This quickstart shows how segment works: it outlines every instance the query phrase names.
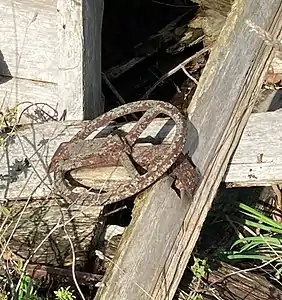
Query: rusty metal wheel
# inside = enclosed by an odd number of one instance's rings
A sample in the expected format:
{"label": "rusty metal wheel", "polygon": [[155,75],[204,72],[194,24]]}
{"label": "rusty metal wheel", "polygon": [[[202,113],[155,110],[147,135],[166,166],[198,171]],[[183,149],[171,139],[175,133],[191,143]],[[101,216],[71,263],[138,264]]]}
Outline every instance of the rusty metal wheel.
{"label": "rusty metal wheel", "polygon": [[[81,130],[67,143],[61,144],[53,157],[50,167],[50,172],[55,172],[54,179],[54,185],[56,192],[60,195],[73,201],[81,197],[88,202],[89,201],[95,205],[102,205],[112,203],[132,196],[148,187],[162,176],[174,163],[182,151],[187,134],[187,128],[185,119],[175,106],[165,102],[152,100],[145,100],[124,105],[110,111],[89,122],[86,127]],[[88,191],[82,194],[73,191],[74,187],[66,180],[66,173],[72,170],[83,167],[97,168],[103,166],[113,166],[119,165],[124,167],[131,175],[130,181],[122,182],[107,190],[93,191]],[[169,146],[156,148],[152,145],[150,149],[140,152],[134,150],[136,142],[142,133],[154,119],[161,114],[169,117],[175,122],[175,133],[172,141]],[[138,112],[144,112],[143,116],[137,121],[125,136],[113,135],[108,136],[100,142],[98,138],[88,139],[89,135],[100,128],[105,127],[112,123],[114,120],[123,116]],[[135,163],[136,161],[143,171],[141,173]]]}

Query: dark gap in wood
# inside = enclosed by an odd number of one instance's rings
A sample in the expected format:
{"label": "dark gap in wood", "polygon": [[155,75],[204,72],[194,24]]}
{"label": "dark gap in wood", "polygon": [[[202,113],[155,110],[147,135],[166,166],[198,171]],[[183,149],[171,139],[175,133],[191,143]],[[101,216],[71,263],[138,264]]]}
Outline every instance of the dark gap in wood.
{"label": "dark gap in wood", "polygon": [[[202,46],[201,44],[185,49],[181,53],[174,55],[166,53],[166,49],[177,42],[177,38],[173,36],[173,30],[187,25],[194,16],[198,8],[196,4],[189,1],[185,1],[185,7],[179,5],[171,6],[169,2],[161,3],[149,1],[143,1],[139,3],[136,1],[123,1],[116,6],[109,0],[105,2],[105,8],[103,30],[103,48],[102,52],[103,64],[103,71],[107,75],[107,70],[116,65],[139,57],[154,52],[129,70],[115,79],[108,78],[111,83],[126,102],[137,101],[157,80],[160,77],[176,65],[199,50]],[[175,84],[180,87],[187,78],[181,71],[169,78],[150,96],[150,99],[158,99],[171,102],[172,97],[177,93],[177,88]],[[118,101],[107,85],[103,81],[103,92],[105,96],[106,106],[106,111],[120,105]],[[180,18],[178,22],[165,30],[163,28],[169,23]],[[166,35],[165,39],[157,35],[164,35],[163,30]],[[143,22],[146,18],[146,24]],[[122,22],[120,17],[117,16],[122,16]]]}

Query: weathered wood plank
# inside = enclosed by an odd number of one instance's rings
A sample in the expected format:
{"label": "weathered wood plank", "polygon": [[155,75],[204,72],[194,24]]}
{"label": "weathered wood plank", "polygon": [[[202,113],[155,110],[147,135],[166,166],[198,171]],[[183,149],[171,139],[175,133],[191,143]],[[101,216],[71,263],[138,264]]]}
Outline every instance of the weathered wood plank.
{"label": "weathered wood plank", "polygon": [[[0,198],[17,199],[19,198],[26,199],[32,194],[34,198],[47,197],[51,191],[52,177],[47,175],[46,170],[54,153],[61,142],[65,142],[71,139],[87,122],[68,122],[49,122],[45,124],[24,125],[23,127],[17,129],[16,137],[10,138],[10,143],[8,140],[7,153],[0,149],[0,165],[1,175]],[[237,148],[230,162],[223,181],[235,185],[245,186],[260,185],[262,186],[277,182],[282,184],[282,159],[280,153],[282,146],[282,110],[276,112],[258,113],[252,114],[243,133]],[[156,120],[144,131],[140,137],[142,140],[141,148],[147,138],[149,145],[152,138],[164,143],[170,143],[173,137],[175,128],[164,120]],[[115,178],[115,174],[119,179],[128,177],[127,172],[123,169],[111,170],[113,169],[103,169],[103,172],[84,169],[82,170],[73,171],[72,176],[85,184],[90,186],[94,185],[93,180]],[[31,165],[26,171],[27,177],[22,171],[14,173],[17,177],[17,181],[11,182],[7,187],[9,170],[10,164],[10,175],[16,160],[22,160],[27,158]],[[122,125],[119,129],[128,132],[133,126],[135,122]],[[258,164],[258,157],[263,152],[262,162]],[[92,136],[98,135],[98,130]],[[271,134],[275,128],[275,135]],[[111,131],[112,127],[107,128]]]}
{"label": "weathered wood plank", "polygon": [[[237,0],[234,4],[223,29],[212,52],[201,77],[199,84],[188,111],[190,126],[186,148],[202,175],[202,182],[192,200],[184,196],[180,198],[175,194],[171,194],[167,200],[174,204],[181,202],[187,209],[180,210],[172,205],[170,210],[165,212],[159,209],[163,204],[163,198],[158,195],[162,192],[157,184],[152,187],[143,203],[147,206],[149,200],[156,209],[154,213],[142,214],[143,223],[139,220],[137,225],[129,225],[126,237],[128,247],[121,249],[122,253],[115,258],[116,266],[106,274],[103,285],[99,288],[96,299],[165,299],[172,299],[188,262],[193,249],[200,233],[201,228],[226,169],[230,158],[238,143],[241,135],[250,115],[272,57],[273,51],[262,42],[245,24],[248,19],[276,36],[281,33],[282,23],[282,4],[280,0],[274,0],[266,2],[262,0]],[[142,261],[138,260],[140,254],[138,250],[134,252],[132,249],[142,249],[151,235],[159,235],[158,228],[163,232],[169,232],[172,223],[180,228],[177,237],[166,236],[158,241],[161,249],[170,249],[168,256],[161,251],[157,254],[150,247]],[[143,235],[141,243],[137,244],[135,242],[140,233],[135,227],[144,224],[148,224],[148,228]],[[131,272],[136,260],[138,261],[138,272]],[[122,280],[129,272],[127,283]],[[144,273],[150,276],[147,281]],[[169,180],[165,185],[169,186]]]}
{"label": "weathered wood plank", "polygon": [[[9,246],[5,252],[4,258],[9,259],[11,254],[14,260],[23,259],[28,259],[32,262],[58,266],[70,266],[72,262],[72,253],[67,233],[73,244],[76,257],[76,265],[82,267],[88,258],[89,245],[93,240],[93,229],[97,224],[98,218],[103,208],[86,203],[75,202],[70,205],[61,199],[55,199],[51,192],[51,186],[52,180],[47,171],[50,160],[49,149],[51,144],[51,156],[57,146],[56,134],[63,138],[67,131],[69,137],[77,129],[74,125],[70,134],[66,125],[62,126],[60,122],[53,122],[50,131],[41,129],[48,127],[49,122],[22,127],[23,131],[29,133],[22,136],[20,134],[8,137],[4,134],[1,135],[6,139],[6,149],[1,148],[1,162],[5,164],[1,166],[0,182],[1,198],[1,207],[0,218],[3,230],[2,241],[9,240]],[[56,125],[63,130],[56,132]],[[35,132],[34,127],[40,131]],[[38,246],[37,252],[33,253]]]}
{"label": "weathered wood plank", "polygon": [[271,33],[274,37],[281,36],[282,22],[282,1],[248,1],[236,0],[234,4],[204,71],[198,88],[188,109],[189,118],[197,132],[188,136],[187,151],[191,154],[194,162],[201,171],[203,176],[203,180],[186,214],[182,229],[174,243],[175,251],[172,251],[165,266],[165,274],[159,279],[153,294],[157,299],[172,298],[198,238],[200,231],[231,157],[238,143],[242,133],[251,113],[254,104],[275,51],[264,44],[246,25],[247,19]]}
{"label": "weathered wood plank", "polygon": [[[246,127],[226,172],[226,174],[223,180],[228,183],[234,183],[233,186],[254,186],[259,185],[263,186],[281,183],[282,176],[282,166],[281,147],[280,143],[282,142],[282,111],[280,110],[277,112],[259,113],[252,115]],[[267,113],[268,119],[268,123],[264,117]]]}
{"label": "weathered wood plank", "polygon": [[[166,263],[166,259],[169,255],[171,248],[170,248],[172,241],[176,239],[181,226],[183,219],[176,223],[169,215],[175,211],[185,211],[188,203],[185,201],[170,201],[172,197],[177,198],[175,191],[170,188],[172,182],[172,178],[166,177],[156,183],[154,190],[150,193],[150,189],[146,190],[137,197],[131,223],[124,232],[116,254],[115,259],[122,263],[122,268],[112,265],[107,271],[103,279],[104,282],[109,282],[109,289],[103,290],[98,290],[95,299],[154,299],[150,295],[150,282],[155,282],[156,278],[156,271],[161,272],[162,266]],[[167,215],[166,221],[168,222],[164,231],[162,225],[158,220],[160,214]],[[146,270],[143,270],[144,261],[149,257],[155,257],[158,259],[150,261],[150,264],[146,264]],[[111,279],[113,276],[119,279],[116,284]],[[148,220],[155,220],[155,222],[149,223],[145,223],[145,218]],[[151,201],[157,198],[162,199],[162,201]],[[132,234],[135,237],[134,244],[131,238]],[[133,281],[132,278],[138,278],[138,281]],[[128,297],[129,294],[136,296],[133,298],[132,296]]]}
{"label": "weathered wood plank", "polygon": [[[198,28],[198,26],[202,28],[204,32],[205,36],[204,40],[204,44],[209,45],[213,44],[216,40],[225,22],[227,16],[230,11],[232,5],[235,0],[191,0],[197,3],[201,6],[200,14],[191,22]],[[268,76],[266,78],[266,82],[271,83],[277,83],[281,80],[282,76],[282,58],[281,53],[277,52],[274,57],[270,65]]]}
{"label": "weathered wood plank", "polygon": [[65,119],[70,120],[92,119],[101,114],[104,110],[104,103],[101,96],[101,33],[103,13],[103,0],[96,1],[86,0],[88,1],[57,0],[58,22],[57,26],[59,38],[59,56],[58,67],[59,71],[58,75],[59,111],[65,111]]}
{"label": "weathered wood plank", "polygon": [[[72,254],[68,236],[69,236],[73,244],[75,251],[77,267],[83,267],[88,258],[88,254],[91,242],[93,239],[93,231],[96,226],[97,230],[96,235],[99,236],[99,227],[97,223],[102,207],[78,204],[74,203],[70,206],[64,205],[60,199],[37,199],[35,200],[30,199],[22,201],[17,200],[4,203],[1,200],[1,210],[0,217],[3,234],[2,237],[2,243],[11,239],[8,244],[8,248],[4,252],[4,259],[23,260],[30,259],[30,262],[58,266],[71,266],[72,262]],[[10,213],[3,213],[6,211]]]}

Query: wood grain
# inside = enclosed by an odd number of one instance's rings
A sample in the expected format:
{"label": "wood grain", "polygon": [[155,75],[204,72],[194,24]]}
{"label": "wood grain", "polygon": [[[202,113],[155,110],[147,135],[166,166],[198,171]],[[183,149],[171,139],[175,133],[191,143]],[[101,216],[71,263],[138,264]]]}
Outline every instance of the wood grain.
{"label": "wood grain", "polygon": [[238,143],[253,108],[256,98],[260,91],[266,73],[274,54],[274,50],[267,46],[247,27],[245,22],[249,20],[269,32],[275,37],[281,37],[282,21],[282,1],[273,1],[266,3],[262,1],[248,1],[236,0],[234,4],[202,75],[198,88],[188,109],[189,119],[196,131],[188,137],[187,151],[191,154],[194,162],[201,171],[203,180],[186,214],[182,229],[174,243],[177,251],[172,251],[165,266],[165,275],[159,279],[155,286],[153,294],[158,299],[172,299],[199,235],[200,231],[231,157]]}
{"label": "wood grain", "polygon": [[[229,165],[225,176],[223,180],[226,182],[233,183],[237,186],[255,186],[260,185],[262,186],[281,183],[282,168],[281,145],[280,144],[282,140],[282,124],[281,120],[282,116],[282,111],[280,110],[277,112],[259,113],[252,115],[246,127]],[[268,122],[267,123],[264,117],[266,113],[268,117]]]}
{"label": "wood grain", "polygon": [[[57,83],[58,76],[57,75],[58,68],[57,53],[57,48],[58,42],[57,38],[56,21],[57,16],[56,9],[56,0],[44,0],[34,1],[30,0],[16,1],[3,0],[0,4],[0,8],[2,21],[0,28],[0,50],[4,58],[0,63],[0,75],[16,77],[40,81]],[[3,68],[4,61],[9,68]]]}
{"label": "wood grain", "polygon": [[[3,107],[12,107],[23,102],[34,103],[42,102],[52,106],[52,109],[57,111],[59,118],[63,116],[65,120],[75,120],[92,119],[104,112],[104,101],[101,96],[101,32],[103,13],[103,0],[96,1],[50,0],[30,1],[32,0],[16,1],[3,0],[0,5],[2,21],[0,28],[0,93]],[[29,121],[22,119],[22,123]]]}
{"label": "wood grain", "polygon": [[73,203],[70,207],[66,205],[59,199],[46,199],[30,199],[23,201],[16,200],[1,204],[9,213],[4,214],[1,209],[0,219],[3,230],[2,243],[12,237],[4,257],[5,259],[22,260],[30,259],[32,263],[39,263],[56,266],[71,266],[72,262],[72,254],[68,236],[69,236],[73,244],[75,251],[77,267],[83,267],[87,260],[90,244],[93,238],[93,231],[96,225],[97,232],[94,233],[99,235],[99,230],[97,221],[103,207],[95,207]]}
{"label": "wood grain", "polygon": [[[22,160],[26,157],[32,166],[26,170],[26,176],[23,172],[19,172],[17,180],[8,184],[7,180],[2,179],[0,189],[0,199],[19,199],[17,198],[27,199],[32,192],[34,198],[47,197],[52,189],[52,176],[47,175],[46,170],[55,151],[60,143],[68,141],[88,122],[70,121],[64,122],[51,122],[39,124],[27,125],[18,128],[15,137],[9,138],[8,142],[7,153],[0,147],[0,168],[2,176],[8,175],[16,160]],[[282,183],[282,161],[280,153],[282,146],[282,110],[276,112],[256,113],[251,115],[234,154],[229,162],[228,167],[223,180],[230,185],[239,186],[259,186],[270,185],[274,183]],[[171,143],[174,133],[175,128],[165,120],[158,120],[153,122],[142,134],[138,143],[141,147],[152,142],[152,138],[159,142],[166,144]],[[123,169],[116,169],[114,173],[112,169],[95,170],[87,169],[73,171],[72,175],[75,179],[87,185],[94,185],[93,179],[97,181],[110,178],[115,179],[115,174],[119,178],[128,178],[127,172]],[[136,124],[132,122],[118,128],[126,133]],[[258,157],[262,154],[262,162],[258,162]],[[96,131],[91,137],[97,136],[100,131]],[[107,133],[106,129],[102,129],[105,135]],[[108,131],[112,131],[112,127],[108,127]],[[271,134],[275,129],[275,135]]]}
{"label": "wood grain", "polygon": [[101,95],[101,32],[103,12],[103,0],[96,1],[86,0],[88,1],[57,0],[57,14],[58,20],[57,27],[59,39],[58,76],[58,83],[59,111],[65,111],[65,120],[72,120],[93,119],[102,113],[104,109],[104,104]]}
{"label": "wood grain", "polygon": [[[203,180],[192,200],[184,196],[179,198],[176,194],[172,194],[165,200],[177,205],[175,210],[173,204],[168,212],[158,210],[142,215],[143,224],[148,224],[148,229],[143,237],[142,243],[135,242],[135,224],[129,226],[126,238],[128,247],[121,249],[122,253],[116,257],[115,264],[124,272],[118,276],[116,271],[109,270],[104,279],[104,284],[99,289],[96,299],[136,299],[136,295],[141,299],[172,299],[185,269],[219,185],[226,170],[229,161],[238,143],[250,115],[273,55],[273,51],[262,42],[246,25],[246,21],[250,20],[275,36],[281,34],[282,22],[282,5],[280,0],[274,0],[266,2],[262,0],[251,0],[247,1],[237,0],[234,4],[221,33],[205,67],[195,94],[188,110],[190,129],[185,150],[191,155],[194,162],[201,172]],[[147,250],[147,256],[138,264],[139,272],[131,272],[131,267],[138,258],[139,252],[131,252],[134,249],[140,249],[147,242],[147,238],[153,234],[158,235],[158,228],[167,233],[171,223],[180,228],[178,233],[170,245],[169,255],[161,251],[156,255],[153,247]],[[146,208],[148,201],[155,202],[156,208],[161,205],[163,198],[159,196],[162,190],[155,184],[148,193],[147,200],[143,200]],[[170,236],[158,240],[160,249],[166,249]],[[178,204],[186,201],[186,209],[180,210]],[[150,270],[150,278],[144,282],[144,273],[149,275]],[[128,274],[130,279],[125,283],[122,279]],[[127,266],[130,252],[131,266]],[[155,264],[155,268],[150,267]]]}
{"label": "wood grain", "polygon": [[[100,289],[94,298],[99,300],[110,299],[151,299],[150,294],[151,282],[156,281],[156,270],[161,273],[161,266],[165,265],[173,244],[181,227],[181,219],[178,223],[171,216],[171,212],[176,211],[185,211],[188,203],[185,201],[178,201],[172,202],[171,198],[177,198],[176,192],[170,188],[173,181],[169,176],[156,183],[151,193],[150,190],[145,191],[138,196],[135,203],[134,214],[130,225],[124,232],[115,257],[115,262],[119,262],[117,266],[113,263],[107,271],[103,281],[108,283],[110,288],[105,290]],[[160,214],[167,216],[165,230],[158,220]],[[149,257],[156,257],[148,264],[143,264]],[[156,220],[144,226],[145,219],[150,220]],[[122,268],[119,268],[120,262],[122,263]],[[133,278],[138,278],[138,281],[134,281]],[[161,199],[161,201],[152,201],[157,199]],[[134,235],[134,241],[131,239]]]}
{"label": "wood grain", "polygon": [[[192,23],[196,24],[202,28],[205,34],[204,43],[206,45],[212,45],[216,40],[226,20],[226,18],[231,9],[234,0],[191,0],[194,2],[198,3],[201,8],[200,12],[197,16],[192,22]],[[266,81],[270,83],[277,83],[281,80],[282,76],[282,58],[281,54],[277,51],[274,56],[269,69],[269,74],[266,78]]]}

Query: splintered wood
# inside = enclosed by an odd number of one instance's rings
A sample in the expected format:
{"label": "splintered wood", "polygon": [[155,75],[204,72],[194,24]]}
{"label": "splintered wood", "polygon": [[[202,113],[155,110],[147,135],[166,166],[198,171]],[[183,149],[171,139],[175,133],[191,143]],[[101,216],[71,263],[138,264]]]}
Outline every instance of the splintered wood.
{"label": "splintered wood", "polygon": [[[95,299],[131,300],[136,299],[172,299],[199,235],[203,223],[221,181],[240,186],[264,185],[282,182],[282,160],[279,154],[282,146],[282,132],[281,111],[250,115],[273,55],[273,50],[255,33],[251,31],[246,22],[250,21],[276,37],[281,34],[282,18],[282,5],[280,0],[237,0],[234,4],[202,75],[188,111],[190,128],[185,149],[201,173],[202,181],[197,193],[191,199],[186,195],[179,196],[171,187],[173,180],[167,175],[137,197],[132,223],[125,231],[113,265],[108,269]],[[103,207],[76,203],[69,204],[55,196],[52,190],[53,178],[47,171],[51,158],[61,142],[68,142],[87,122],[78,121],[74,122],[52,122],[19,126],[12,133],[2,132],[1,136],[6,146],[0,149],[1,158],[0,163],[0,198],[4,207],[1,212],[1,221],[5,230],[3,243],[8,245],[5,258],[15,257],[48,264],[63,266],[71,264],[72,255],[69,240],[73,242],[78,265],[83,266],[93,239],[93,234],[104,230],[105,224],[98,222]],[[101,67],[93,62],[83,66],[82,53],[72,53],[72,45],[59,46],[59,74],[57,80],[51,78],[54,74],[49,72],[50,82],[35,84],[25,73],[27,68],[14,69],[8,55],[7,63],[14,78],[9,81],[7,72],[2,74],[4,84],[10,90],[13,84],[18,88],[9,94],[13,102],[18,104],[19,95],[26,97],[30,86],[37,96],[46,95],[57,102],[61,94],[61,110],[69,109],[70,115],[89,116],[96,104],[91,103],[85,111],[82,105],[82,99],[100,99],[100,89],[92,81]],[[82,23],[82,4],[78,1],[58,0],[58,11],[51,8],[52,14],[59,13],[59,38],[61,42],[71,36],[70,42],[83,49],[81,39],[82,25],[76,35],[71,34],[78,28],[68,17],[64,23],[64,15],[68,16],[75,11],[75,22]],[[140,135],[140,146],[152,143],[152,137],[160,140],[164,144],[170,144],[175,128],[165,120],[156,120]],[[102,178],[107,179],[113,172],[85,169],[72,171],[73,178],[89,187]],[[104,130],[95,132],[88,138],[98,137],[102,139],[118,125]],[[34,30],[41,15],[38,9],[38,15],[28,15]],[[87,41],[92,45],[83,57],[86,61],[90,59],[93,43],[91,35]],[[82,94],[83,81],[90,73],[88,90]],[[126,133],[134,126],[134,122],[119,126]],[[85,16],[90,19],[93,8],[89,3]],[[114,175],[122,179],[126,176],[124,168]],[[71,95],[79,96],[79,103],[72,103]],[[23,57],[28,62],[30,52],[24,52]],[[0,90],[4,99],[7,93],[5,89]],[[19,2],[15,8],[21,12],[22,7]],[[15,77],[15,73],[22,74],[24,79]],[[77,63],[72,65],[73,54]],[[96,36],[98,49],[100,36]],[[275,127],[275,135],[269,134]],[[56,87],[61,87],[57,95]],[[12,12],[8,16],[12,21]],[[4,1],[4,8],[9,4]],[[95,72],[91,69],[95,64]]]}
{"label": "splintered wood", "polygon": [[[172,182],[168,178],[164,178],[149,189],[138,209],[138,221],[134,220],[127,229],[121,241],[121,245],[128,245],[119,249],[112,268],[107,271],[103,283],[99,289],[95,299],[113,299],[117,300],[130,299],[172,299],[185,269],[219,185],[225,173],[230,159],[239,141],[245,126],[248,120],[270,64],[274,51],[268,46],[247,26],[246,22],[250,21],[268,32],[276,38],[281,35],[282,21],[282,4],[280,0],[273,0],[266,2],[262,0],[236,0],[234,4],[206,65],[199,82],[196,92],[188,109],[190,129],[185,150],[192,157],[193,161],[202,174],[202,182],[192,200],[187,197],[178,197],[176,193],[168,192]],[[150,247],[152,237],[158,242],[159,252],[154,251],[155,243]],[[172,203],[169,209],[161,209],[164,201]],[[142,231],[139,224],[147,224],[147,230]],[[171,228],[178,228],[177,235]]]}

